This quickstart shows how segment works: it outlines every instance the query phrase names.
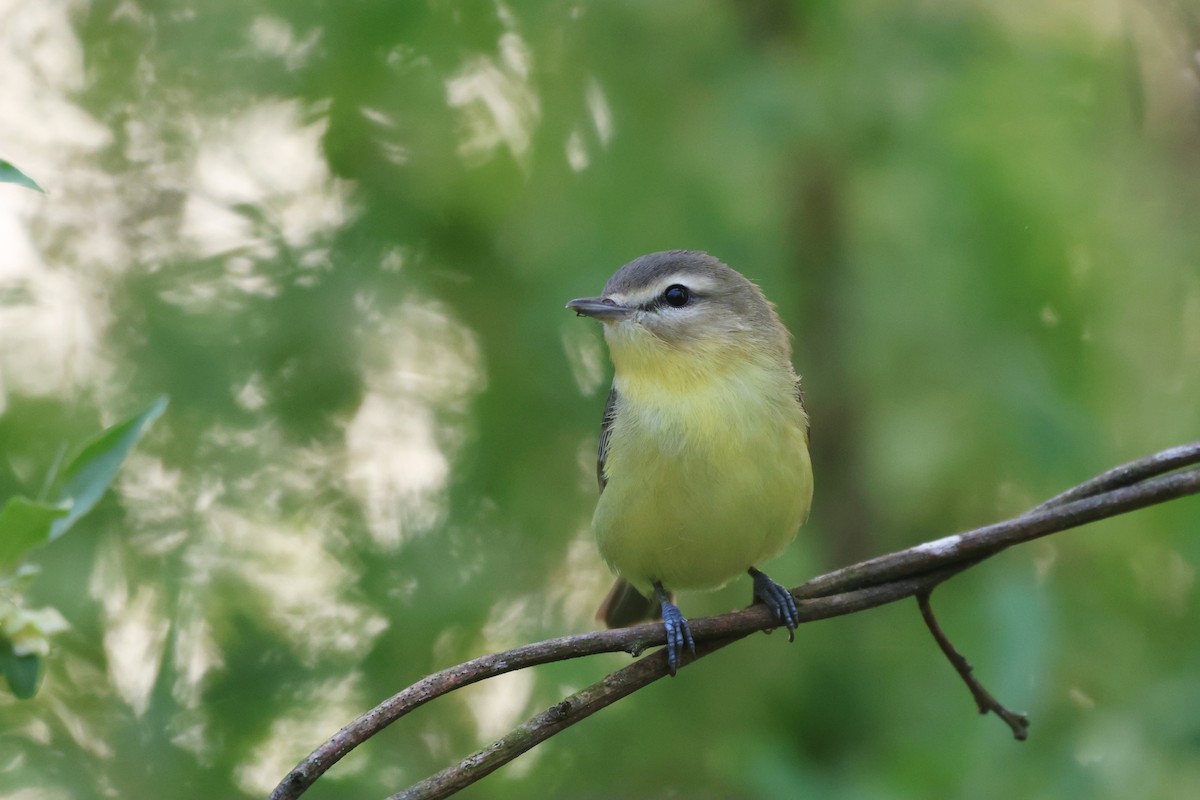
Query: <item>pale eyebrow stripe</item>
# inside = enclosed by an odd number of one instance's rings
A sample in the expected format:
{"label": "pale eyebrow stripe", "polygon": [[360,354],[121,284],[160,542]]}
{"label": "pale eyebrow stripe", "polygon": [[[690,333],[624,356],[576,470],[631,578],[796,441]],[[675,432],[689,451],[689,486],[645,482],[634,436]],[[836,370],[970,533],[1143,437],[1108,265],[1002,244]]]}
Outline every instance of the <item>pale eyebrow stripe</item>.
{"label": "pale eyebrow stripe", "polygon": [[692,290],[703,293],[710,292],[715,289],[717,284],[709,276],[692,273],[676,273],[660,281],[656,294],[660,293],[669,286],[675,284],[681,284]]}
{"label": "pale eyebrow stripe", "polygon": [[717,286],[716,282],[707,276],[684,273],[675,273],[664,278],[657,282],[653,290],[645,290],[630,294],[625,293],[611,295],[613,300],[625,306],[640,306],[653,301],[659,297],[666,288],[674,284],[680,284],[699,294],[711,293]]}

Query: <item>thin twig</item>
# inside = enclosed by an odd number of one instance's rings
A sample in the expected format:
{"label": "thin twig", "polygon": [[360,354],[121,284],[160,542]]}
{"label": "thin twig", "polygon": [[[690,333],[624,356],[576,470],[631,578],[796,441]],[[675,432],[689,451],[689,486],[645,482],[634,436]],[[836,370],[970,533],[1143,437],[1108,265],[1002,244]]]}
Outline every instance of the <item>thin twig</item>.
{"label": "thin twig", "polygon": [[974,675],[972,667],[965,657],[960,654],[945,634],[935,616],[930,605],[931,589],[918,592],[916,596],[922,618],[942,651],[972,693],[980,713],[985,714],[990,711],[1000,717],[1011,729],[1015,739],[1023,741],[1027,738],[1029,722],[1027,715],[1010,711],[997,700],[979,681]]}
{"label": "thin twig", "polygon": [[[1020,517],[937,540],[846,567],[811,580],[791,591],[798,601],[825,598],[833,605],[801,608],[803,622],[850,612],[833,610],[863,600],[859,593],[893,592],[903,585],[910,589],[876,605],[910,596],[926,586],[930,589],[952,575],[1015,544],[1183,496],[1200,493],[1200,468],[1162,476],[1162,472],[1200,463],[1200,441],[1126,464],[1065,492]],[[271,793],[271,800],[293,800],[349,751],[413,709],[437,697],[474,682],[525,667],[621,649],[635,654],[666,641],[661,622],[557,638],[478,658],[423,679],[350,723],[298,764]],[[766,606],[759,604],[720,616],[689,621],[699,652],[712,652],[699,643],[742,636],[777,625]],[[625,695],[628,691],[601,704],[595,695],[558,705],[552,719],[533,718],[514,733],[529,738],[526,726],[549,726],[553,728],[519,753]],[[658,677],[656,663],[665,675],[665,660],[657,653],[624,669],[640,666]],[[469,783],[485,774],[464,762],[456,768],[473,776]],[[619,671],[595,686],[601,686],[625,672]],[[406,797],[432,797],[445,795],[401,794]],[[480,753],[486,753],[501,745],[504,739]]]}

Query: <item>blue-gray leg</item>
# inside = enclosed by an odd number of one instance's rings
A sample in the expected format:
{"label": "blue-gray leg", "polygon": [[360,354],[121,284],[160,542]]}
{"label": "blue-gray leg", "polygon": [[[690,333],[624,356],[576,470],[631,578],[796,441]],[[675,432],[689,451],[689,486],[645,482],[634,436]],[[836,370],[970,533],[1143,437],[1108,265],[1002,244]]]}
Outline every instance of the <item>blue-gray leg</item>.
{"label": "blue-gray leg", "polygon": [[788,590],[775,582],[758,569],[751,567],[747,572],[752,576],[754,583],[754,596],[770,608],[779,622],[786,626],[789,632],[789,641],[794,641],[794,631],[798,624],[798,611],[795,601]]}
{"label": "blue-gray leg", "polygon": [[661,606],[663,622],[666,630],[666,642],[669,670],[671,677],[675,675],[679,666],[680,652],[685,645],[695,655],[694,641],[687,621],[672,601],[660,582],[655,581],[653,585]]}

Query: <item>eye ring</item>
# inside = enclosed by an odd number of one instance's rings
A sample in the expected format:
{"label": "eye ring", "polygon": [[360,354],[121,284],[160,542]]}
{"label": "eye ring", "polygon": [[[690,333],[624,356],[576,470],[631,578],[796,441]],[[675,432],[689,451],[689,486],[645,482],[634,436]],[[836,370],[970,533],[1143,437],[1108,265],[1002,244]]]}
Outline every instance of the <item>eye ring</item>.
{"label": "eye ring", "polygon": [[680,284],[673,284],[665,289],[662,295],[663,300],[669,305],[676,308],[680,308],[688,304],[691,298],[690,292],[687,287]]}

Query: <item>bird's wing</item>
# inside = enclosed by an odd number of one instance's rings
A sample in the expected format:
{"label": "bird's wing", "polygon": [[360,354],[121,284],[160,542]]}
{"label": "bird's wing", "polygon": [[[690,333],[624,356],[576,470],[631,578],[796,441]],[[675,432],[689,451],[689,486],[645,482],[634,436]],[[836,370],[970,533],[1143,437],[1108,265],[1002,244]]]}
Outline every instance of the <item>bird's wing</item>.
{"label": "bird's wing", "polygon": [[[624,578],[618,577],[597,613],[597,618],[610,628],[624,627],[648,619],[654,618],[661,614],[657,601],[648,599],[630,585]],[[602,420],[599,439],[597,463],[597,477],[601,494],[604,490],[607,482],[604,472],[611,435],[616,413],[618,394],[614,384],[607,399]]]}
{"label": "bird's wing", "polygon": [[600,430],[597,461],[597,477],[600,491],[603,492],[607,482],[604,472],[608,449],[615,417],[618,394],[614,383],[609,394],[604,411]]}
{"label": "bird's wing", "polygon": [[800,379],[798,377],[795,382],[795,387],[796,397],[800,405],[805,421],[805,429],[806,441],[811,441],[811,424],[807,412],[803,387]]}

